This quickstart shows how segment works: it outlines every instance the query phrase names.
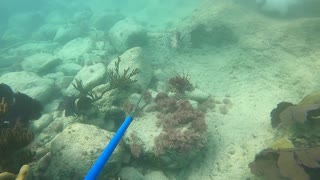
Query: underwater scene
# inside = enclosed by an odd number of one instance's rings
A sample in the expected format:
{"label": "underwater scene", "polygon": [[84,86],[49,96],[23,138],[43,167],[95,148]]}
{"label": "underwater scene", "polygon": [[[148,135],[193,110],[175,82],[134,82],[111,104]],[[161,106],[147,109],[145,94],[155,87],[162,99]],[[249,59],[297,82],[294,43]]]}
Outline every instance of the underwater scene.
{"label": "underwater scene", "polygon": [[194,180],[320,180],[320,0],[89,0],[46,0],[0,0],[0,180]]}

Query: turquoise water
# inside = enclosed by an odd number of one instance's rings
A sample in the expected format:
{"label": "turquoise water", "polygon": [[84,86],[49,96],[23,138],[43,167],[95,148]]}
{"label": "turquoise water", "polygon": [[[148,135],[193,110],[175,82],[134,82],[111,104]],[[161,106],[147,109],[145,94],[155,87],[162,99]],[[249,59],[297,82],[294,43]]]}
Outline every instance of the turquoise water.
{"label": "turquoise water", "polygon": [[195,180],[258,179],[320,179],[319,148],[320,86],[318,81],[320,62],[320,3],[312,0],[210,0],[162,0],[116,0],[70,1],[54,0],[49,2],[36,0],[26,2],[2,0],[0,4],[0,161],[0,173],[10,172],[11,179],[21,171],[27,172],[27,179],[83,179],[108,143],[128,115],[133,115],[134,119],[97,179]]}

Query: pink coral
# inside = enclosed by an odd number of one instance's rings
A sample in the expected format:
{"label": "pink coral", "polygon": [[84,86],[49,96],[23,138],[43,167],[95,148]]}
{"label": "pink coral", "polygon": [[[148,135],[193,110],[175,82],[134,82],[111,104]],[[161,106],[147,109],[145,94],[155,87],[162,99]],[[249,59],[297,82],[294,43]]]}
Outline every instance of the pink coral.
{"label": "pink coral", "polygon": [[163,132],[155,139],[155,143],[156,153],[159,155],[172,150],[178,152],[190,152],[193,150],[197,150],[201,149],[204,145],[205,139],[204,134],[207,128],[205,120],[205,116],[203,112],[194,109],[188,100],[177,100],[161,94],[161,98],[158,98],[156,104],[157,102],[158,109],[161,113],[157,116],[159,117],[158,125],[163,127]]}
{"label": "pink coral", "polygon": [[203,137],[200,133],[193,130],[187,130],[189,129],[185,130],[171,130],[163,132],[155,139],[156,149],[156,155],[160,155],[166,153],[164,152],[172,150],[181,153],[188,153],[196,149],[201,149],[204,145],[205,142]]}

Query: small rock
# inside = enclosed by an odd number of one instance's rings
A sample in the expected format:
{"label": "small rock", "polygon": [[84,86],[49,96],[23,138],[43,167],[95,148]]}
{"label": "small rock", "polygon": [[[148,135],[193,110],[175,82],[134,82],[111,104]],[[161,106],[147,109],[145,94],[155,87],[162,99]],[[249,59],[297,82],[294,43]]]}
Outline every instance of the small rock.
{"label": "small rock", "polygon": [[64,77],[64,73],[62,72],[53,72],[55,73],[50,73],[43,76],[44,78],[53,79],[54,80],[59,79]]}
{"label": "small rock", "polygon": [[145,175],[145,179],[148,180],[169,180],[168,176],[167,178],[166,175],[161,171],[153,171]]}
{"label": "small rock", "polygon": [[194,109],[198,109],[198,107],[199,103],[197,101],[189,100],[190,103]]}
{"label": "small rock", "polygon": [[205,101],[209,98],[210,95],[206,93],[199,89],[195,88],[194,90],[190,92],[188,91],[186,92],[186,96],[190,99],[198,102],[201,103]]}
{"label": "small rock", "polygon": [[90,65],[102,62],[102,61],[101,57],[94,54],[88,53],[84,53],[80,60],[80,64],[86,65]]}
{"label": "small rock", "polygon": [[73,75],[77,74],[82,67],[78,64],[74,63],[64,63],[60,65],[59,64],[56,68],[56,71],[59,71],[64,73],[65,75],[70,76],[68,75]]}
{"label": "small rock", "polygon": [[50,152],[49,152],[41,158],[38,163],[38,167],[40,171],[45,171],[49,166],[51,158]]}
{"label": "small rock", "polygon": [[126,167],[122,168],[119,175],[124,179],[137,180],[142,180],[146,179],[144,177],[139,171],[132,167]]}
{"label": "small rock", "polygon": [[62,77],[58,79],[55,80],[55,85],[61,89],[67,89],[72,81],[73,81],[74,77],[72,76],[65,76],[63,77]]}
{"label": "small rock", "polygon": [[53,120],[52,116],[49,114],[43,114],[40,119],[33,121],[31,126],[32,128],[35,132],[39,132],[50,124]]}
{"label": "small rock", "polygon": [[64,62],[77,62],[80,57],[85,53],[89,52],[91,50],[93,43],[90,38],[77,38],[70,41],[66,44],[63,47],[57,54]]}
{"label": "small rock", "polygon": [[166,83],[162,81],[158,81],[156,84],[156,90],[159,92],[168,92],[169,91],[169,87],[168,87],[167,83]]}
{"label": "small rock", "polygon": [[157,69],[153,72],[155,73],[153,74],[156,79],[160,81],[165,81],[163,82],[169,81],[167,80],[171,77],[161,69]]}

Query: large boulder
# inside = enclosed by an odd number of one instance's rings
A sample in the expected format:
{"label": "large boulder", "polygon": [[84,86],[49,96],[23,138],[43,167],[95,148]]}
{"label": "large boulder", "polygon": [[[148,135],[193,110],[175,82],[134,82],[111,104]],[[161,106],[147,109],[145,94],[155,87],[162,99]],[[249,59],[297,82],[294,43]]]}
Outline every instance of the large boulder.
{"label": "large boulder", "polygon": [[63,44],[76,38],[84,35],[84,31],[83,28],[80,27],[75,25],[65,25],[58,28],[54,37],[53,40]]}
{"label": "large boulder", "polygon": [[147,35],[146,31],[143,26],[134,21],[129,19],[125,19],[118,22],[109,30],[109,37],[111,42],[117,51],[122,52],[123,52],[130,48],[138,46],[141,46],[145,44],[147,39]]}
{"label": "large boulder", "polygon": [[[190,162],[199,157],[199,156],[206,145],[206,132],[207,126],[205,120],[205,114],[202,112],[193,108],[191,103],[187,100],[177,100],[169,97],[163,93],[158,93],[153,102],[145,107],[146,110],[138,121],[133,121],[123,139],[126,145],[130,148],[131,154],[133,158],[141,159],[145,162],[170,169],[176,169],[188,166]],[[152,110],[156,110],[159,112],[152,112]]]}
{"label": "large boulder", "polygon": [[92,44],[93,46],[92,40],[88,38],[77,38],[70,41],[66,44],[64,45],[62,49],[58,51],[57,55],[65,62],[78,62],[79,58],[84,54],[88,52],[92,49]]}
{"label": "large boulder", "polygon": [[22,63],[22,67],[25,71],[29,71],[42,74],[48,73],[50,71],[55,68],[55,66],[59,63],[60,59],[50,54],[46,53],[37,53],[33,55],[26,58],[25,59]]}
{"label": "large boulder", "polygon": [[95,13],[95,14],[92,19],[92,26],[99,30],[107,30],[107,31],[116,23],[120,20],[124,19],[125,16],[124,15],[119,13],[120,12],[103,12],[101,13]]}
{"label": "large boulder", "polygon": [[69,76],[73,75],[72,76],[77,74],[82,67],[78,64],[74,63],[65,63],[58,65],[55,70],[58,72],[62,72],[66,75],[71,75]]}
{"label": "large boulder", "polygon": [[[62,131],[56,138],[52,140],[51,147],[51,151],[52,159],[50,167],[51,174],[52,180],[69,179],[83,179],[86,174],[94,163],[98,158],[107,144],[108,144],[114,133],[100,129],[95,126],[77,123],[71,125]],[[113,176],[120,171],[121,165],[122,160],[124,156],[124,149],[121,144],[119,144],[108,161],[100,175],[102,179]]]}
{"label": "large boulder", "polygon": [[24,93],[33,98],[38,100],[43,103],[46,103],[51,98],[54,93],[55,95],[54,88],[54,80],[49,79],[40,77],[40,76],[35,73],[31,72],[22,71],[20,72],[12,72],[4,74],[0,77],[0,82],[7,84],[11,87],[14,91]]}
{"label": "large boulder", "polygon": [[18,57],[23,57],[30,56],[37,53],[49,53],[49,54],[55,51],[60,46],[56,43],[48,42],[26,42],[16,48],[12,49],[10,49],[10,54],[12,54]]}

